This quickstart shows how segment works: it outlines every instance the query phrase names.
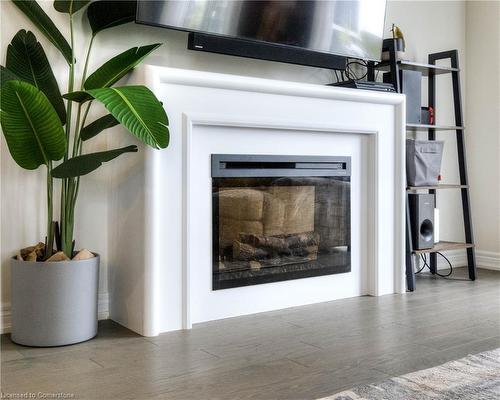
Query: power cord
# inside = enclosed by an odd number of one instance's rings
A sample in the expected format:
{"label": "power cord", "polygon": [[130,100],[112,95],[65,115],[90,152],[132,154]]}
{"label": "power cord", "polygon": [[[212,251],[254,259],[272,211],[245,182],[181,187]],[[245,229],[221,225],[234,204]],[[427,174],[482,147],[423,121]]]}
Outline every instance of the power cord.
{"label": "power cord", "polygon": [[416,270],[415,274],[418,274],[421,273],[427,266],[430,270],[430,266],[427,263],[426,258],[423,254],[420,254],[420,257],[423,262],[423,266],[417,271]]}
{"label": "power cord", "polygon": [[[364,60],[361,60],[355,59],[347,62],[345,70],[345,74],[348,80],[355,80],[355,81],[364,79],[367,76],[368,72],[368,62]],[[352,66],[356,65],[366,69],[366,70],[362,76],[358,76]]]}
{"label": "power cord", "polygon": [[[452,274],[453,270],[453,266],[449,260],[445,255],[440,252],[436,252],[436,254],[437,254],[444,258],[448,264],[450,268],[449,272],[446,274],[440,274],[436,269],[436,275],[443,278],[448,277]],[[421,273],[424,269],[426,266],[430,271],[430,266],[427,261],[427,258],[425,254],[421,254],[420,256],[423,262],[423,266],[417,271],[414,273],[417,274]]]}
{"label": "power cord", "polygon": [[[348,59],[348,61],[346,64],[345,69],[341,70],[333,70],[333,74],[335,75],[336,82],[344,82],[350,80],[358,81],[363,79],[367,77],[368,73],[368,62],[364,60],[356,59]],[[366,69],[360,73],[363,73],[359,77],[354,67],[355,66],[360,67]],[[377,79],[379,71],[377,69],[376,74]]]}

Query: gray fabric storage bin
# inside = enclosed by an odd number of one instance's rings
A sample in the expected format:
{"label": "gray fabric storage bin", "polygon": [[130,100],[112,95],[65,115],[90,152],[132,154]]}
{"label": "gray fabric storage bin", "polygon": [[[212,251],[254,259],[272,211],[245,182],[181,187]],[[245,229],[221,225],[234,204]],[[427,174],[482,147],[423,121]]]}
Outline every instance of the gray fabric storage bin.
{"label": "gray fabric storage bin", "polygon": [[440,141],[419,140],[407,139],[406,142],[406,162],[407,182],[409,186],[423,186],[438,185],[438,177],[440,174],[444,142]]}

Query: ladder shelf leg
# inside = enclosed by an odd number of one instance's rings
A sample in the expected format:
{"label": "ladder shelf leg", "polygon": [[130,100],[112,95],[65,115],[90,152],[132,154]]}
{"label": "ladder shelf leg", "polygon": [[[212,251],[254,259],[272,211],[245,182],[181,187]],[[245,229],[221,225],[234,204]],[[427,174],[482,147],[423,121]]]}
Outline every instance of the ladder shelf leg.
{"label": "ladder shelf leg", "polygon": [[[460,184],[467,187],[461,189],[461,194],[465,239],[466,243],[474,244],[472,225],[472,221],[470,207],[470,200],[468,182],[464,132],[463,129],[456,129],[456,135]],[[454,50],[445,52],[429,54],[429,64],[435,64],[437,60],[446,59],[450,59],[452,68],[458,69],[452,72],[453,99],[454,103],[455,125],[458,127],[463,127],[463,120],[461,94],[460,80],[459,73],[458,50]],[[475,251],[473,247],[467,249],[467,259],[469,279],[476,280],[476,268]],[[434,76],[429,75],[429,106],[435,107],[435,85]],[[435,139],[434,130],[429,130],[429,139]]]}
{"label": "ladder shelf leg", "polygon": [[413,250],[412,237],[411,228],[410,211],[409,207],[408,194],[406,197],[406,269],[407,291],[414,291],[416,288],[415,270]]}

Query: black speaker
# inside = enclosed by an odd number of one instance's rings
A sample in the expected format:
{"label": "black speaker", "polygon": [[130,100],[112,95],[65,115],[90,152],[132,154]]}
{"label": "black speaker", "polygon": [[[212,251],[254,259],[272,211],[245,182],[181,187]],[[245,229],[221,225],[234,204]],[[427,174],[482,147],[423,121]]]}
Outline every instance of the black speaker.
{"label": "black speaker", "polygon": [[432,248],[434,245],[434,218],[435,198],[435,194],[409,194],[409,201],[410,215],[412,226],[412,230],[413,248],[416,250],[420,250]]}
{"label": "black speaker", "polygon": [[[421,93],[422,89],[421,85],[422,79],[422,74],[420,71],[404,70],[400,70],[399,80],[400,79],[401,92],[406,95],[406,123],[421,124]],[[392,83],[390,73],[385,73],[383,76],[383,81],[387,83]]]}
{"label": "black speaker", "polygon": [[243,39],[226,37],[200,33],[191,32],[188,37],[188,49],[192,50],[210,52],[228,55],[288,63],[329,69],[344,70],[346,67],[347,58],[346,57],[303,49],[291,46],[282,46],[270,43],[252,41]]}

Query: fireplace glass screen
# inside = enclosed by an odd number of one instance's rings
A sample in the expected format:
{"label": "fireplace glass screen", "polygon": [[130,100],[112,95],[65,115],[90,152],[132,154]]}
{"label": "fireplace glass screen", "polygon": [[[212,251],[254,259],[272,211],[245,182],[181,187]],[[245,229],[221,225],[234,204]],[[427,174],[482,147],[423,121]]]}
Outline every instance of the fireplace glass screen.
{"label": "fireplace glass screen", "polygon": [[349,272],[351,268],[350,257],[350,157],[241,156],[231,155],[212,155],[213,229],[213,290],[325,275]]}

